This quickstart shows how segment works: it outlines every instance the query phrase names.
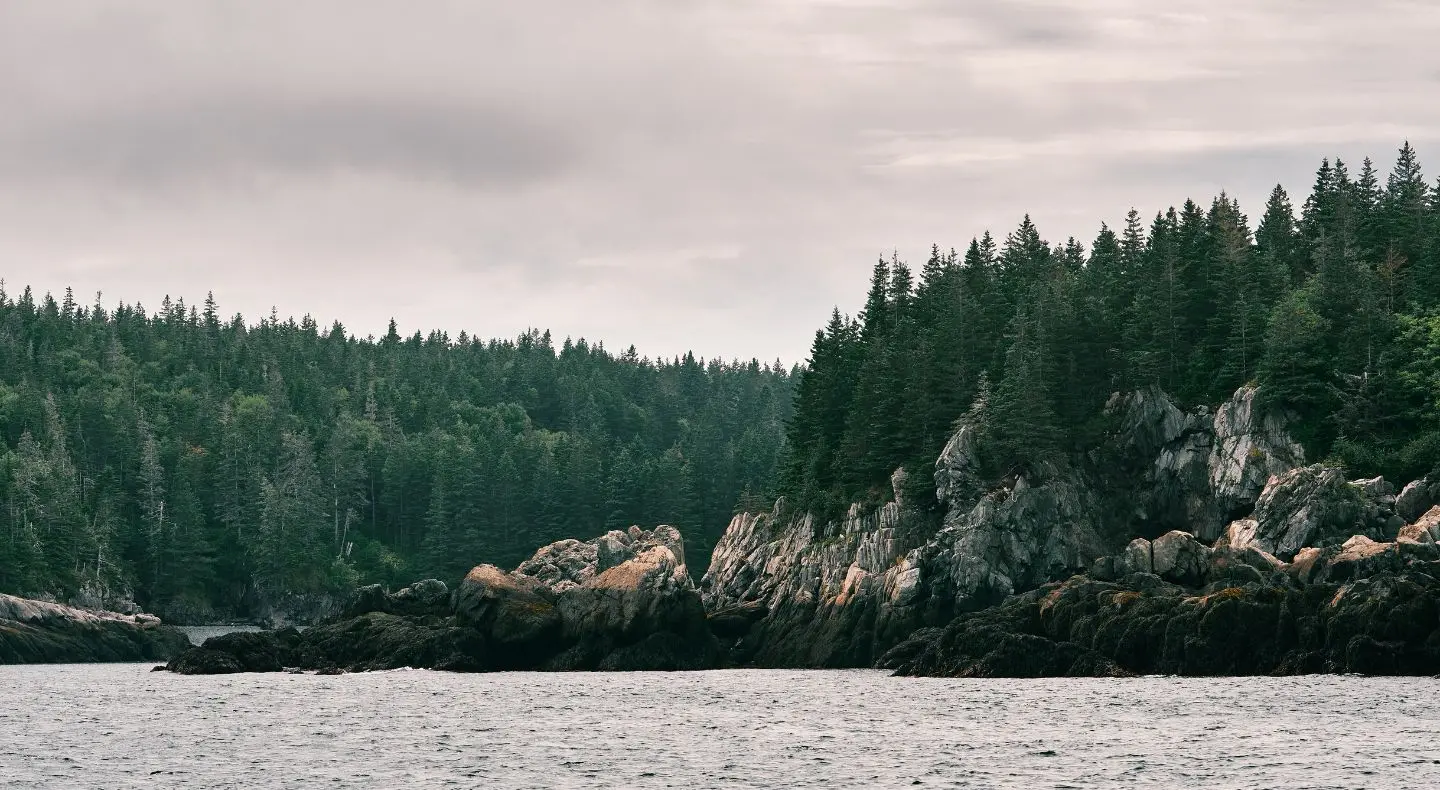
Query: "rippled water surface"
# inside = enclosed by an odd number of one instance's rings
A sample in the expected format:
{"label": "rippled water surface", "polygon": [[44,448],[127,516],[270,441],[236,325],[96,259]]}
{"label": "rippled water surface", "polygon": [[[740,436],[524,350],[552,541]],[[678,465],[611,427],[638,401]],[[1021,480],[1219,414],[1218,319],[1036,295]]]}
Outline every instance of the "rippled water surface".
{"label": "rippled water surface", "polygon": [[1440,680],[1358,678],[985,681],[892,678],[878,671],[727,671],[696,673],[462,675],[410,670],[328,677],[284,674],[191,677],[149,672],[149,665],[0,666],[0,786],[7,788],[623,788],[962,787],[989,788],[1196,787],[1241,788],[1440,788]]}

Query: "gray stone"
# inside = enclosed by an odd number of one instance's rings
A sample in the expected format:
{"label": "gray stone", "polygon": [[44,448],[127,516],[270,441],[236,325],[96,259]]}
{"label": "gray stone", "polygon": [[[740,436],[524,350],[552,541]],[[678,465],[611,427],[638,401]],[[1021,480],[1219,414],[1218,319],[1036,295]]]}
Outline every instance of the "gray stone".
{"label": "gray stone", "polygon": [[1421,479],[1407,484],[1397,496],[1395,504],[1396,513],[1408,523],[1417,520],[1436,504],[1433,494],[1433,487],[1428,479]]}
{"label": "gray stone", "polygon": [[1209,568],[1212,549],[1202,544],[1191,534],[1176,530],[1165,534],[1151,543],[1152,572],[1166,581],[1193,587],[1202,584]]}
{"label": "gray stone", "polygon": [[1144,538],[1136,538],[1127,545],[1121,555],[1117,558],[1116,569],[1117,575],[1122,577],[1134,573],[1153,573],[1152,543]]}
{"label": "gray stone", "polygon": [[1254,537],[1248,544],[1286,560],[1291,559],[1302,547],[1338,545],[1352,535],[1366,533],[1375,538],[1383,537],[1383,520],[1379,526],[1371,523],[1378,510],[1346,481],[1339,469],[1318,464],[1292,470],[1271,480],[1257,501],[1254,516],[1257,525]]}
{"label": "gray stone", "polygon": [[1258,504],[1258,498],[1272,476],[1283,474],[1304,463],[1304,449],[1290,437],[1286,429],[1287,416],[1273,410],[1263,411],[1256,404],[1257,389],[1247,386],[1237,391],[1233,397],[1217,411],[1214,420],[1214,448],[1209,460],[1209,482],[1220,513],[1236,513]]}

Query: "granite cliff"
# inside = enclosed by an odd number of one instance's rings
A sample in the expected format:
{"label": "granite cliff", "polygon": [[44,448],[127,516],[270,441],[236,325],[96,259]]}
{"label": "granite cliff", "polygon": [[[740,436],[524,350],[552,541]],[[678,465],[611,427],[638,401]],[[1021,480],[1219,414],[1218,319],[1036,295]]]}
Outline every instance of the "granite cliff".
{"label": "granite cliff", "polygon": [[[1440,512],[1428,510],[1440,492],[1426,480],[1407,485],[1399,494],[1383,479],[1347,481],[1339,468],[1305,464],[1303,448],[1287,434],[1287,414],[1263,408],[1254,388],[1245,387],[1217,409],[1183,412],[1156,388],[1113,397],[1107,407],[1108,428],[1102,441],[1083,457],[1031,466],[1002,479],[986,479],[977,458],[978,428],[962,422],[938,458],[933,471],[941,517],[927,519],[907,508],[898,471],[894,500],[870,512],[853,506],[845,518],[821,525],[810,515],[787,515],[783,501],[770,513],[737,515],[717,547],[700,590],[734,661],[764,666],[889,666],[910,674],[1004,674],[1009,650],[1024,652],[1031,639],[1049,640],[1052,658],[1013,666],[1022,674],[1118,674],[1153,671],[1211,673],[1431,666],[1412,652],[1417,640],[1440,639],[1440,624],[1433,615],[1407,632],[1393,656],[1366,663],[1376,651],[1350,645],[1362,636],[1379,644],[1397,641],[1393,632],[1354,623],[1386,623],[1400,616],[1357,618],[1342,612],[1385,610],[1393,584],[1404,584],[1415,607],[1434,606],[1440,587],[1430,584]],[[1163,647],[1200,621],[1217,628],[1220,615],[1204,616],[1211,600],[1222,609],[1266,600],[1271,609],[1252,609],[1270,628],[1301,617],[1304,640],[1275,639],[1264,659],[1223,659],[1229,642],[1219,639],[1215,659],[1182,659]],[[1097,618],[1145,618],[1151,631],[1127,631],[1147,659],[1096,643]],[[1146,605],[1108,610],[1096,601],[1118,597]],[[1340,596],[1337,585],[1375,579]],[[1073,612],[1059,620],[1041,618],[1041,612]]]}

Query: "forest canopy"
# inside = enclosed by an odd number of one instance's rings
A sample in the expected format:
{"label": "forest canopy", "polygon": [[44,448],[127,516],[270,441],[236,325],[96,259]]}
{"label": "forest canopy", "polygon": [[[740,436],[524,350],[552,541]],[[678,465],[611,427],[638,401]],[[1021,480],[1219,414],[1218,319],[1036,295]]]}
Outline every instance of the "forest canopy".
{"label": "forest canopy", "polygon": [[[1299,205],[1277,184],[1254,225],[1235,199],[1222,193],[1205,204],[1187,200],[1148,218],[1133,208],[1116,229],[1103,224],[1088,247],[1073,238],[1057,244],[1045,241],[1028,216],[998,242],[989,232],[971,240],[963,253],[934,246],[918,273],[895,255],[876,262],[864,307],[856,318],[835,314],[815,336],[807,368],[800,379],[781,488],[799,508],[835,515],[850,502],[883,499],[896,467],[928,471],[962,414],[980,423],[986,436],[985,460],[995,476],[1092,446],[1110,393],[1157,386],[1185,406],[1216,405],[1245,383],[1258,383],[1263,401],[1295,412],[1294,430],[1312,458],[1329,458],[1360,475],[1382,474],[1401,482],[1427,474],[1440,462],[1440,185],[1427,185],[1415,150],[1406,142],[1387,175],[1366,158],[1355,175],[1341,159],[1322,161],[1309,195]],[[929,490],[928,474],[910,475],[920,495]]]}
{"label": "forest canopy", "polygon": [[297,593],[344,591],[358,582],[404,583],[431,575],[452,582],[480,561],[511,567],[545,543],[567,537],[590,538],[610,528],[671,523],[685,532],[689,561],[702,566],[737,504],[753,500],[773,483],[791,400],[791,372],[779,363],[641,359],[633,348],[617,355],[582,339],[554,345],[549,332],[529,331],[512,341],[390,331],[379,339],[355,339],[338,323],[324,329],[311,320],[223,318],[212,298],[199,307],[168,299],[153,314],[140,305],[82,306],[68,290],[60,300],[0,291],[0,591],[67,598],[84,589],[103,596],[131,591],[143,606],[191,620],[248,614],[259,602]]}

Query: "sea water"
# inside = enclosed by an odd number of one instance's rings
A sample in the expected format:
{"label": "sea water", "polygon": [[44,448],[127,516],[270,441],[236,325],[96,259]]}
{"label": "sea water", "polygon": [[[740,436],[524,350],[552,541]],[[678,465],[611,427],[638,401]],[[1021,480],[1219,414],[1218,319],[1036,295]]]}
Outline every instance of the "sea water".
{"label": "sea water", "polygon": [[681,673],[506,673],[471,675],[407,670],[334,676],[271,674],[189,677],[150,671],[150,665],[0,666],[0,787],[11,788],[866,788],[937,787],[986,788],[1440,788],[1440,680],[1321,676],[1296,678],[971,680],[890,678],[885,672],[746,670]]}

